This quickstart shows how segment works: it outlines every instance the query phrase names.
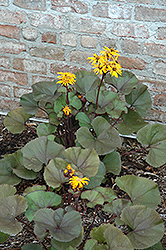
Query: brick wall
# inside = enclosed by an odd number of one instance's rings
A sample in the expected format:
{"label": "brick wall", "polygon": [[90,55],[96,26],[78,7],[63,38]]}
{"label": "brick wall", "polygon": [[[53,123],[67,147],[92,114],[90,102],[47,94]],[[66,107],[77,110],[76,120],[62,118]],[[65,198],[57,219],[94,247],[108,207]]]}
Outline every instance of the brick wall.
{"label": "brick wall", "polygon": [[32,0],[0,0],[0,108],[1,111],[7,111],[18,107],[19,97],[23,94],[30,92],[32,84],[38,81],[55,79],[57,71],[68,71],[75,72],[79,69],[92,69],[85,58],[98,51],[105,45],[116,48],[120,51],[121,57],[120,61],[123,67],[130,70],[135,73],[141,82],[147,85],[152,97],[152,110],[147,119],[155,120],[166,123],[166,0],[115,0],[110,1],[102,0]]}

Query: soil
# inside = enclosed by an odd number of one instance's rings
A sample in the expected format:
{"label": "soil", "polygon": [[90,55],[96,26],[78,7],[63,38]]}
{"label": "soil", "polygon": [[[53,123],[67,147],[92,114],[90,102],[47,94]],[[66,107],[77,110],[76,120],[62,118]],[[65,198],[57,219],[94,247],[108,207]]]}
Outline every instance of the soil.
{"label": "soil", "polygon": [[[122,156],[122,169],[119,176],[130,174],[148,178],[152,180],[157,183],[160,191],[162,203],[158,206],[157,211],[160,215],[166,225],[166,208],[165,204],[166,186],[165,178],[166,170],[166,165],[158,168],[153,168],[147,164],[145,160],[147,153],[147,151],[131,153]],[[0,118],[0,158],[2,158],[4,154],[10,154],[22,148],[26,144],[37,137],[35,133],[31,130],[27,128],[20,134],[12,134],[4,127],[3,122],[4,118],[2,115]],[[6,249],[10,250],[14,249],[20,250],[22,246],[28,243],[38,243],[38,241],[33,234],[33,222],[30,223],[24,215],[25,214],[21,214],[18,218],[22,221],[23,225],[23,230],[15,236],[10,236],[4,243],[0,244],[0,249]],[[135,151],[140,150],[141,146],[136,139],[122,138],[123,141],[121,150],[119,152],[122,154],[128,151]],[[43,179],[39,176],[34,180],[22,180],[16,187],[18,194],[22,194],[25,189],[30,186],[37,184],[44,184]],[[98,210],[96,218],[94,223],[94,227],[98,226],[103,223],[108,221],[112,216],[112,214],[105,213],[102,209],[102,205]],[[94,214],[95,209],[88,208],[86,212],[83,217],[83,223],[84,229],[85,235],[92,222]],[[105,186],[112,187],[119,197],[125,197],[125,194],[116,186],[115,179],[117,177],[112,174],[107,174],[107,180]],[[49,249],[50,245],[50,237],[48,236],[41,245],[43,249]],[[162,240],[163,248],[166,249],[166,236],[165,234]],[[31,125],[35,131],[36,125],[37,124],[33,123]],[[82,207],[83,210],[85,208],[86,204]]]}

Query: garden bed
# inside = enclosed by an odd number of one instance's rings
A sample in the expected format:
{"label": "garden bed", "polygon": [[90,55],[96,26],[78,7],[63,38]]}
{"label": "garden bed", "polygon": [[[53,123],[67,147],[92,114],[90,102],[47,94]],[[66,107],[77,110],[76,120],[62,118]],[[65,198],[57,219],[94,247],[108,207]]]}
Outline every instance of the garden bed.
{"label": "garden bed", "polygon": [[[142,146],[134,139],[126,138],[122,138],[123,142],[122,147],[119,152],[122,154],[122,168],[120,175],[121,176],[129,174],[149,178],[157,183],[160,191],[161,197],[161,203],[158,207],[157,211],[160,215],[163,220],[166,221],[166,211],[165,202],[166,188],[166,184],[164,179],[166,172],[165,166],[157,168],[153,168],[149,166],[145,159],[147,151],[130,153],[123,155],[127,151],[138,151]],[[25,130],[21,134],[13,135],[4,127],[3,122],[4,117],[2,115],[0,118],[0,157],[2,158],[4,154],[10,154],[22,148],[28,142],[36,138],[36,134],[29,129]],[[32,232],[33,222],[29,222],[23,214],[19,218],[23,221],[24,229],[20,233],[15,236],[10,236],[7,241],[0,245],[0,249],[20,249],[25,244],[32,242],[38,242]],[[31,181],[23,180],[16,186],[18,194],[22,194],[25,189],[30,186],[37,184],[44,184],[44,180],[39,175],[36,179]],[[98,226],[103,223],[107,222],[112,216],[112,214],[105,213],[102,209],[102,205],[98,210],[96,218],[94,223],[94,227]],[[117,193],[119,197],[124,197],[124,193],[116,186],[115,181],[116,176],[112,174],[108,174],[108,178],[104,185],[105,186],[110,187]],[[86,233],[92,222],[95,209],[88,208],[86,212],[83,216],[84,231],[86,235]],[[50,239],[48,236],[43,243],[44,243],[43,249],[49,249],[50,245]],[[166,249],[166,236],[164,236],[162,240],[163,248]],[[33,129],[35,129],[35,123],[31,123]],[[82,210],[86,207],[82,207]]]}

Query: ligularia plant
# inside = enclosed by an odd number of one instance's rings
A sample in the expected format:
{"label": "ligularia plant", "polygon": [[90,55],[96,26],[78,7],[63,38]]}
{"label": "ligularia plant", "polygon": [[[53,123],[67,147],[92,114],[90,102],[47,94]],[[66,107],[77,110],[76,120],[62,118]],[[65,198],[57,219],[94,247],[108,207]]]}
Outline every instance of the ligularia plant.
{"label": "ligularia plant", "polygon": [[[38,138],[29,142],[21,149],[12,154],[5,155],[0,161],[0,194],[1,198],[0,211],[0,238],[1,242],[5,241],[9,236],[18,234],[22,229],[22,225],[19,215],[24,213],[29,221],[34,221],[34,233],[39,243],[33,244],[38,249],[42,249],[40,245],[47,249],[42,240],[49,234],[51,239],[50,250],[72,250],[76,249],[95,250],[111,250],[162,249],[161,240],[164,233],[163,221],[155,210],[161,200],[158,187],[152,180],[132,175],[128,175],[116,178],[115,182],[119,189],[123,190],[128,198],[119,198],[117,194],[112,188],[105,185],[109,173],[118,176],[121,170],[121,159],[119,151],[121,147],[121,135],[129,135],[135,132],[139,143],[143,145],[142,150],[148,150],[146,161],[153,167],[159,167],[166,163],[166,126],[157,123],[149,125],[143,119],[151,109],[151,100],[146,86],[138,82],[136,76],[132,73],[122,69],[118,61],[119,52],[112,48],[104,47],[99,53],[88,58],[94,72],[79,71],[75,74],[68,72],[58,72],[57,80],[52,82],[38,82],[32,86],[32,93],[25,94],[21,97],[20,108],[9,112],[3,123],[10,132],[16,134],[21,132],[29,127],[28,119],[34,117],[39,110],[44,111],[50,123],[40,123],[36,130]],[[32,180],[42,175],[43,185],[35,185],[24,190],[23,195],[18,195],[14,186],[20,183],[22,179]],[[94,228],[94,223],[99,207],[105,212],[112,215],[111,219]],[[82,221],[86,214],[88,208],[94,209],[94,215],[91,226],[85,235]],[[26,246],[31,249],[33,243]]]}

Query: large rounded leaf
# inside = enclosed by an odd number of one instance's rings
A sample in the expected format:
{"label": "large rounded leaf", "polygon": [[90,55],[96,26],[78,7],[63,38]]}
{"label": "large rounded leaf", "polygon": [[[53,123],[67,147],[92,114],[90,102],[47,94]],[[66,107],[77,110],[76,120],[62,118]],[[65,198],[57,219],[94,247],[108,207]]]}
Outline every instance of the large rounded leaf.
{"label": "large rounded leaf", "polygon": [[96,137],[94,137],[87,127],[82,127],[78,130],[76,134],[78,142],[84,147],[86,148],[90,148],[90,149],[94,148],[99,155],[103,155],[112,152],[116,147],[120,147],[121,145],[121,140],[119,134],[116,129],[111,126],[103,117],[99,117],[98,115],[92,122],[92,127],[93,127],[96,134]]}
{"label": "large rounded leaf", "polygon": [[107,83],[112,85],[117,89],[121,92],[120,93],[127,95],[128,94],[132,91],[133,88],[137,86],[138,82],[138,80],[134,74],[128,71],[122,70],[122,75],[117,78],[113,77],[112,78],[110,74],[107,74],[105,79]]}
{"label": "large rounded leaf", "polygon": [[12,186],[7,184],[2,184],[4,185],[0,185],[0,199],[6,198],[6,197],[14,195],[16,192],[16,188]]}
{"label": "large rounded leaf", "polygon": [[16,134],[23,132],[25,128],[25,122],[32,116],[24,112],[23,108],[19,108],[17,109],[16,109],[12,111],[8,112],[8,113],[4,120],[4,124],[11,133]]}
{"label": "large rounded leaf", "polygon": [[104,202],[110,202],[117,198],[117,196],[113,190],[109,187],[97,187],[92,190],[94,190],[102,194],[104,198]]}
{"label": "large rounded leaf", "polygon": [[57,127],[53,125],[52,125],[49,123],[40,123],[37,128],[37,133],[39,137],[43,136],[47,136],[53,134],[56,130]]}
{"label": "large rounded leaf", "polygon": [[116,182],[120,189],[121,189],[127,193],[130,197],[134,205],[135,204],[141,204],[155,209],[158,204],[159,204],[161,200],[160,195],[157,184],[153,181],[149,179],[132,175],[125,175],[127,176],[118,177],[116,178]]}
{"label": "large rounded leaf", "polygon": [[92,208],[96,205],[98,204],[102,205],[104,202],[104,196],[99,192],[95,190],[89,190],[82,192],[81,197],[83,199],[87,199],[89,202],[87,204],[88,207]]}
{"label": "large rounded leaf", "polygon": [[30,244],[26,244],[20,249],[23,250],[42,250],[42,248],[39,244],[35,243],[28,243]]}
{"label": "large rounded leaf", "polygon": [[66,149],[63,153],[63,154],[67,161],[73,165],[72,167],[77,171],[82,173],[85,177],[86,175],[90,177],[97,175],[95,174],[97,174],[100,162],[98,155],[94,149],[88,150],[90,149],[82,149],[79,147],[73,147]]}
{"label": "large rounded leaf", "polygon": [[22,95],[20,102],[20,104],[23,108],[26,113],[34,115],[38,112],[38,108],[37,101],[34,100],[33,95],[32,93],[28,93],[30,94],[26,94]]}
{"label": "large rounded leaf", "polygon": [[76,238],[78,238],[81,233],[82,229],[81,216],[78,212],[74,211],[68,212],[64,215],[64,209],[60,208],[54,211],[50,209],[45,208],[37,211],[34,217],[35,222],[36,222],[34,230],[35,234],[40,238],[46,235],[46,229],[48,229],[50,233],[53,237],[56,240],[62,242],[68,242]]}
{"label": "large rounded leaf", "polygon": [[55,158],[56,156],[60,156],[64,149],[65,148],[61,145],[55,142],[48,140],[48,138],[43,136],[34,140],[33,140],[26,144],[22,150],[23,154],[23,161],[24,165],[27,169],[31,169],[36,172],[40,171],[42,168],[43,164],[47,164],[49,160]]}
{"label": "large rounded leaf", "polygon": [[134,106],[139,115],[144,117],[145,116],[150,112],[151,108],[151,104],[152,104],[150,95],[148,91],[147,90],[147,86],[146,86],[142,84],[138,84],[136,88],[132,90],[132,92],[128,95],[125,96],[126,102],[130,105]]}
{"label": "large rounded leaf", "polygon": [[118,216],[120,216],[120,215],[122,211],[126,206],[130,206],[131,205],[131,201],[126,199],[117,199],[113,200],[111,203],[107,203],[104,207],[104,211],[106,212],[113,213]]}
{"label": "large rounded leaf", "polygon": [[79,121],[79,122],[80,127],[84,127],[82,126],[86,127],[91,128],[91,122],[88,116],[83,112],[79,112],[76,116],[75,119]]}
{"label": "large rounded leaf", "polygon": [[163,222],[160,217],[156,211],[148,207],[139,205],[134,205],[136,206],[130,206],[125,208],[122,212],[121,219],[129,226],[132,231],[127,234],[128,237],[132,243],[135,249],[144,249],[148,247],[152,246],[156,243],[158,243],[163,236],[164,232],[164,227]]}
{"label": "large rounded leaf", "polygon": [[152,125],[147,125],[147,126],[139,130],[137,134],[137,140],[141,143],[150,146],[150,150],[146,160],[149,164],[155,167],[158,167],[166,163],[166,126],[161,124],[150,124]]}
{"label": "large rounded leaf", "polygon": [[108,245],[111,250],[134,250],[132,244],[126,235],[124,235],[120,229],[113,226],[114,225],[109,225],[109,227],[107,227],[104,233],[104,236]]}
{"label": "large rounded leaf", "polygon": [[52,187],[55,188],[59,187],[60,185],[68,180],[69,179],[65,177],[62,170],[64,170],[66,168],[67,164],[67,162],[60,158],[56,158],[52,160],[51,160],[45,169],[44,174],[44,178],[47,184]]}
{"label": "large rounded leaf", "polygon": [[52,192],[39,191],[35,191],[35,192],[30,193],[27,195],[26,195],[25,199],[28,203],[28,208],[25,213],[25,214],[29,221],[32,221],[35,213],[40,209],[59,205],[61,202],[61,197],[58,195]]}
{"label": "large rounded leaf", "polygon": [[16,196],[9,196],[4,199],[3,198],[3,203],[0,204],[0,231],[7,234],[14,235],[18,233],[22,230],[22,226],[21,223],[16,220],[15,217],[17,217],[17,216],[25,211],[27,207],[27,203],[24,198],[18,195],[14,195]]}
{"label": "large rounded leaf", "polygon": [[106,168],[106,172],[109,173],[111,172],[112,173],[115,175],[118,175],[120,173],[121,169],[121,158],[119,153],[115,151],[111,152],[111,153],[106,155],[103,160],[103,162]]}

